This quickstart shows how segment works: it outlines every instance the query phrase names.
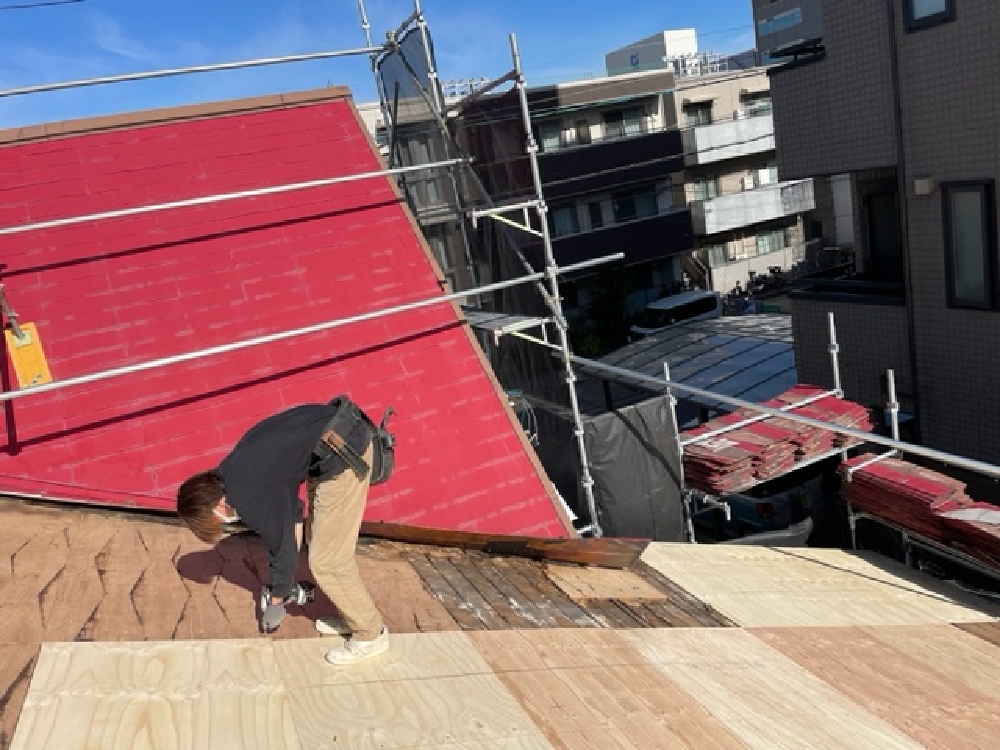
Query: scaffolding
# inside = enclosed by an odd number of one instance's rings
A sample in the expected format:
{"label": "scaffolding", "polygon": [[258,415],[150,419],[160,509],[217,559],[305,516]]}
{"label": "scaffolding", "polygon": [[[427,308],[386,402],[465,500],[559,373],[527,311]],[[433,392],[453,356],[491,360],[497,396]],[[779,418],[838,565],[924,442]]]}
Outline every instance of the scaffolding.
{"label": "scaffolding", "polygon": [[[621,252],[562,267],[554,257],[538,160],[538,147],[532,131],[526,83],[515,35],[509,35],[512,69],[492,82],[482,81],[462,101],[447,103],[441,92],[428,29],[419,0],[414,0],[414,12],[388,36],[384,45],[373,45],[363,0],[357,1],[366,47],[129,74],[2,90],[0,98],[72,88],[355,55],[368,55],[384,115],[395,143],[399,122],[398,88],[393,103],[389,98],[381,65],[387,55],[399,50],[400,37],[415,29],[420,38],[429,86],[425,87],[413,67],[402,59],[448,148],[452,148],[447,122],[449,114],[506,84],[513,84],[525,138],[524,148],[531,170],[531,195],[526,199],[496,206],[469,168],[468,157],[447,152],[444,159],[350,175],[338,175],[308,182],[281,185],[0,228],[0,237],[87,222],[324,186],[354,180],[394,178],[404,180],[415,172],[444,170],[453,185],[457,212],[474,227],[484,219],[542,240],[543,267],[535,270],[514,245],[525,271],[523,275],[376,311],[99,372],[0,394],[0,403],[53,391],[226,353],[430,306],[446,304],[528,284],[534,285],[549,312],[541,317],[522,316],[515,324],[498,326],[492,331],[496,339],[513,335],[554,351],[560,364],[569,399],[589,525],[579,531],[601,536],[576,387],[575,365],[625,378],[668,396],[681,468],[690,541],[694,542],[692,495],[683,482],[684,448],[773,416],[890,449],[871,461],[911,454],[1000,479],[999,466],[900,441],[898,421],[899,408],[893,371],[888,372],[891,438],[805,417],[795,410],[824,397],[843,397],[835,322],[829,314],[830,352],[834,389],[778,409],[672,380],[668,363],[664,363],[662,379],[573,355],[568,340],[569,325],[562,311],[559,276],[622,259]],[[676,405],[678,392],[757,412],[756,416],[699,436],[683,439],[677,425]],[[973,559],[899,527],[909,548],[922,547],[988,573]],[[482,203],[465,203],[460,185],[464,175],[480,188]],[[854,548],[856,520],[870,519],[892,528],[891,522],[847,508]],[[790,472],[847,451],[841,447],[798,463]],[[549,340],[548,325],[555,326],[556,341]],[[724,502],[714,496],[713,505],[727,511]],[[535,328],[541,329],[542,339],[526,333]],[[849,477],[869,463],[848,470]],[[521,222],[509,216],[520,212]]]}

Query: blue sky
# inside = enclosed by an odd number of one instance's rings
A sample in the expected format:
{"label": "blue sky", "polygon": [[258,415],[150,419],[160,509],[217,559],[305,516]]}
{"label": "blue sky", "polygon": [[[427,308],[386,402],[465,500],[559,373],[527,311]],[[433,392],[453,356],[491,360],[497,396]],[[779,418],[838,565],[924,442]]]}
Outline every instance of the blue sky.
{"label": "blue sky", "polygon": [[[89,0],[64,5],[18,10],[1,9],[41,0],[0,0],[0,90],[53,82],[167,68],[309,52],[357,48],[365,45],[356,0]],[[626,5],[600,0],[498,0],[487,1],[423,0],[442,78],[497,77],[511,69],[507,34],[516,33],[529,85],[603,75],[605,53],[664,29],[693,27],[699,30],[701,50],[736,51],[753,47],[751,0],[634,0]],[[86,116],[321,87],[329,84],[348,85],[359,102],[377,98],[367,58],[352,57],[247,70],[220,72],[0,98],[0,128]],[[414,10],[412,0],[367,0],[365,4],[376,44]]]}

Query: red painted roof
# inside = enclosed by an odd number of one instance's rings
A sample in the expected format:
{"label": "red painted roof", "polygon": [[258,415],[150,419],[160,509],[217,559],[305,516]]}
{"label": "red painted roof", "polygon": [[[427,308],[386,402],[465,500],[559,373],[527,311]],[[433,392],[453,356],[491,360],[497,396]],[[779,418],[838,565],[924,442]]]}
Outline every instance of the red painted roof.
{"label": "red painted roof", "polygon": [[[224,355],[9,402],[0,450],[0,491],[157,509],[172,508],[176,486],[191,473],[212,467],[253,422],[285,407],[348,393],[376,417],[389,404],[396,408],[397,470],[391,482],[372,489],[366,519],[492,532],[564,537],[566,529],[533,453],[517,430],[495,381],[454,306],[446,304]],[[58,380],[340,318],[439,295],[439,272],[389,180],[377,179],[0,237],[3,282],[21,321],[36,323],[54,379]],[[115,127],[35,140],[21,138],[0,147],[0,227],[380,169],[381,165],[349,99],[327,93],[289,105],[241,109],[237,105],[192,118],[145,118],[156,123]],[[17,384],[8,360],[6,390]]]}

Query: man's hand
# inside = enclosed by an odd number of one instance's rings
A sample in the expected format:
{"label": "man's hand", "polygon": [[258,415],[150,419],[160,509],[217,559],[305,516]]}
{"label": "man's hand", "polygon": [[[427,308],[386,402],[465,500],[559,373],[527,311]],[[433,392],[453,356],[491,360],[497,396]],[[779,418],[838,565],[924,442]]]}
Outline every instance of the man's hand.
{"label": "man's hand", "polygon": [[277,629],[286,614],[285,605],[283,601],[279,601],[277,604],[271,603],[265,608],[261,616],[260,624],[263,632],[268,633]]}

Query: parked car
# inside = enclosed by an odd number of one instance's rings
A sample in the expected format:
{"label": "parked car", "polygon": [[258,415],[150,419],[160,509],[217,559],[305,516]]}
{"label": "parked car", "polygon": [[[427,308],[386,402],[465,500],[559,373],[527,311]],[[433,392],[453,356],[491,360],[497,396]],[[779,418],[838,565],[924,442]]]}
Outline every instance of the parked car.
{"label": "parked car", "polygon": [[731,518],[727,521],[721,511],[695,516],[702,523],[712,524],[721,538],[737,538],[749,535],[786,529],[811,516],[812,510],[822,502],[823,478],[818,476],[782,492],[760,496],[753,496],[746,494],[729,494],[720,496],[718,500],[729,505]]}
{"label": "parked car", "polygon": [[640,322],[630,328],[630,341],[637,341],[649,335],[657,333],[677,323],[687,321],[706,320],[721,317],[723,310],[722,295],[717,291],[694,290],[665,297],[648,304],[644,310]]}

